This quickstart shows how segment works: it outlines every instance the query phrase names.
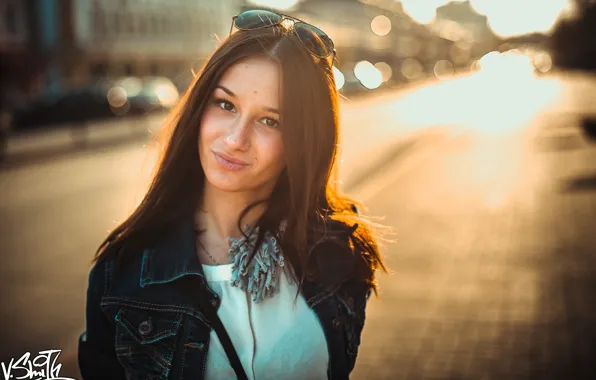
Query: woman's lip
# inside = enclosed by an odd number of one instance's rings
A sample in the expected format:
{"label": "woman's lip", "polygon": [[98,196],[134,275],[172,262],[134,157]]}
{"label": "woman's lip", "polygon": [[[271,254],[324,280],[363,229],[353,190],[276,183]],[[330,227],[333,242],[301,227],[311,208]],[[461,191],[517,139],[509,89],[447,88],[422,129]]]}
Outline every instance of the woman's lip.
{"label": "woman's lip", "polygon": [[236,159],[229,157],[229,156],[222,153],[216,152],[214,151],[213,153],[226,160],[234,164],[242,165],[247,166],[248,164],[244,162],[236,160]]}
{"label": "woman's lip", "polygon": [[218,154],[215,153],[215,152],[211,152],[213,153],[216,160],[222,167],[228,170],[240,170],[245,168],[249,166],[247,165],[234,163],[230,161],[229,161]]}

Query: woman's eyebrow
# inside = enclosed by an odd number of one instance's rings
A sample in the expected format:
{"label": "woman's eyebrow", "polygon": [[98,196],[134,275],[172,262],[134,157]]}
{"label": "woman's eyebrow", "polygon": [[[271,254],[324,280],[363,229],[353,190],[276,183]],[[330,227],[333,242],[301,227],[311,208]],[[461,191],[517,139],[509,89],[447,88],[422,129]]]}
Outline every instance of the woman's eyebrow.
{"label": "woman's eyebrow", "polygon": [[234,97],[236,96],[231,90],[226,87],[222,85],[217,85],[216,88],[218,88],[222,90],[228,94],[230,96]]}
{"label": "woman's eyebrow", "polygon": [[[222,85],[216,85],[216,88],[223,90],[225,93],[232,97],[233,97],[237,96],[231,90],[226,87]],[[270,107],[264,107],[265,110],[276,114],[281,115],[280,111],[278,109]]]}
{"label": "woman's eyebrow", "polygon": [[266,110],[270,112],[275,113],[278,115],[280,115],[280,111],[274,108],[269,107],[265,107],[265,111]]}

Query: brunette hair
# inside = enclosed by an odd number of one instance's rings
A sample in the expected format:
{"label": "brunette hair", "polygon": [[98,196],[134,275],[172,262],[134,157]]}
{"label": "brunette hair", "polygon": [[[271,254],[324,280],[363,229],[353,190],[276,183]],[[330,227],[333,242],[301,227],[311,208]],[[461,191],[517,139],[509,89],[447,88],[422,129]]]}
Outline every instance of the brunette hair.
{"label": "brunette hair", "polygon": [[[161,136],[160,155],[150,186],[142,201],[129,217],[113,230],[98,248],[94,260],[99,261],[111,251],[104,249],[111,243],[125,242],[135,250],[119,250],[119,255],[152,245],[170,229],[193,214],[200,203],[205,177],[199,158],[197,146],[201,116],[211,100],[215,87],[228,68],[241,60],[256,56],[266,57],[279,64],[281,71],[282,94],[280,127],[284,146],[286,165],[269,199],[258,200],[243,210],[238,221],[238,229],[247,212],[260,203],[268,202],[268,206],[256,225],[261,227],[256,247],[259,247],[266,231],[275,231],[283,219],[287,220],[286,230],[280,242],[284,252],[301,284],[307,273],[310,248],[332,223],[350,228],[358,224],[353,234],[367,265],[359,274],[376,292],[375,269],[386,270],[373,231],[373,226],[384,227],[363,218],[364,204],[341,194],[332,178],[338,154],[339,131],[338,112],[338,97],[332,68],[328,61],[314,58],[296,37],[283,26],[236,32],[223,41],[206,62],[177,106],[172,112]],[[355,212],[354,204],[361,213]]]}

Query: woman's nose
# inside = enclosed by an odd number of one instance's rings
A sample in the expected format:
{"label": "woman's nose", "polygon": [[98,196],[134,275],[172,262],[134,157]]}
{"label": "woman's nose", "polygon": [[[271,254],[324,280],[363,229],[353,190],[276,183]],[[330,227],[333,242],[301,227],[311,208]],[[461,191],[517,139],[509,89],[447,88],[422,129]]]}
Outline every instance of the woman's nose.
{"label": "woman's nose", "polygon": [[251,128],[250,121],[246,118],[238,118],[230,127],[230,129],[226,137],[226,142],[230,148],[242,149],[248,147],[250,140],[250,136]]}

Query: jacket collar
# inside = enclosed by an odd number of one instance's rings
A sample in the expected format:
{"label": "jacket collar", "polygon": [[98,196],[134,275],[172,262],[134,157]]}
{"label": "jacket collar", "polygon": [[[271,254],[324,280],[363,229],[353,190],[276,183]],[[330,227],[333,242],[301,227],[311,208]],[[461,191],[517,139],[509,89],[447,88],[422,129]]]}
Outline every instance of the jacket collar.
{"label": "jacket collar", "polygon": [[[187,217],[178,228],[173,228],[170,233],[153,247],[145,250],[142,255],[140,282],[141,287],[153,284],[168,283],[186,275],[198,275],[201,280],[205,280],[203,269],[196,253],[196,244],[193,219]],[[316,266],[320,268],[328,268],[322,273],[349,272],[354,260],[346,260],[346,256],[342,252],[350,251],[346,237],[351,236],[357,225],[343,231],[343,238],[338,239],[338,235],[332,236],[327,235],[311,246],[311,251],[319,261]],[[332,247],[324,243],[334,243]],[[331,255],[335,250],[337,254]],[[344,271],[340,271],[343,267]]]}
{"label": "jacket collar", "polygon": [[197,275],[204,279],[204,273],[200,262],[196,253],[196,245],[194,227],[192,218],[187,218],[178,228],[174,228],[165,238],[160,240],[153,248],[146,249],[143,253],[142,258],[140,281],[140,286],[143,287],[153,284],[166,283],[186,275]]}

